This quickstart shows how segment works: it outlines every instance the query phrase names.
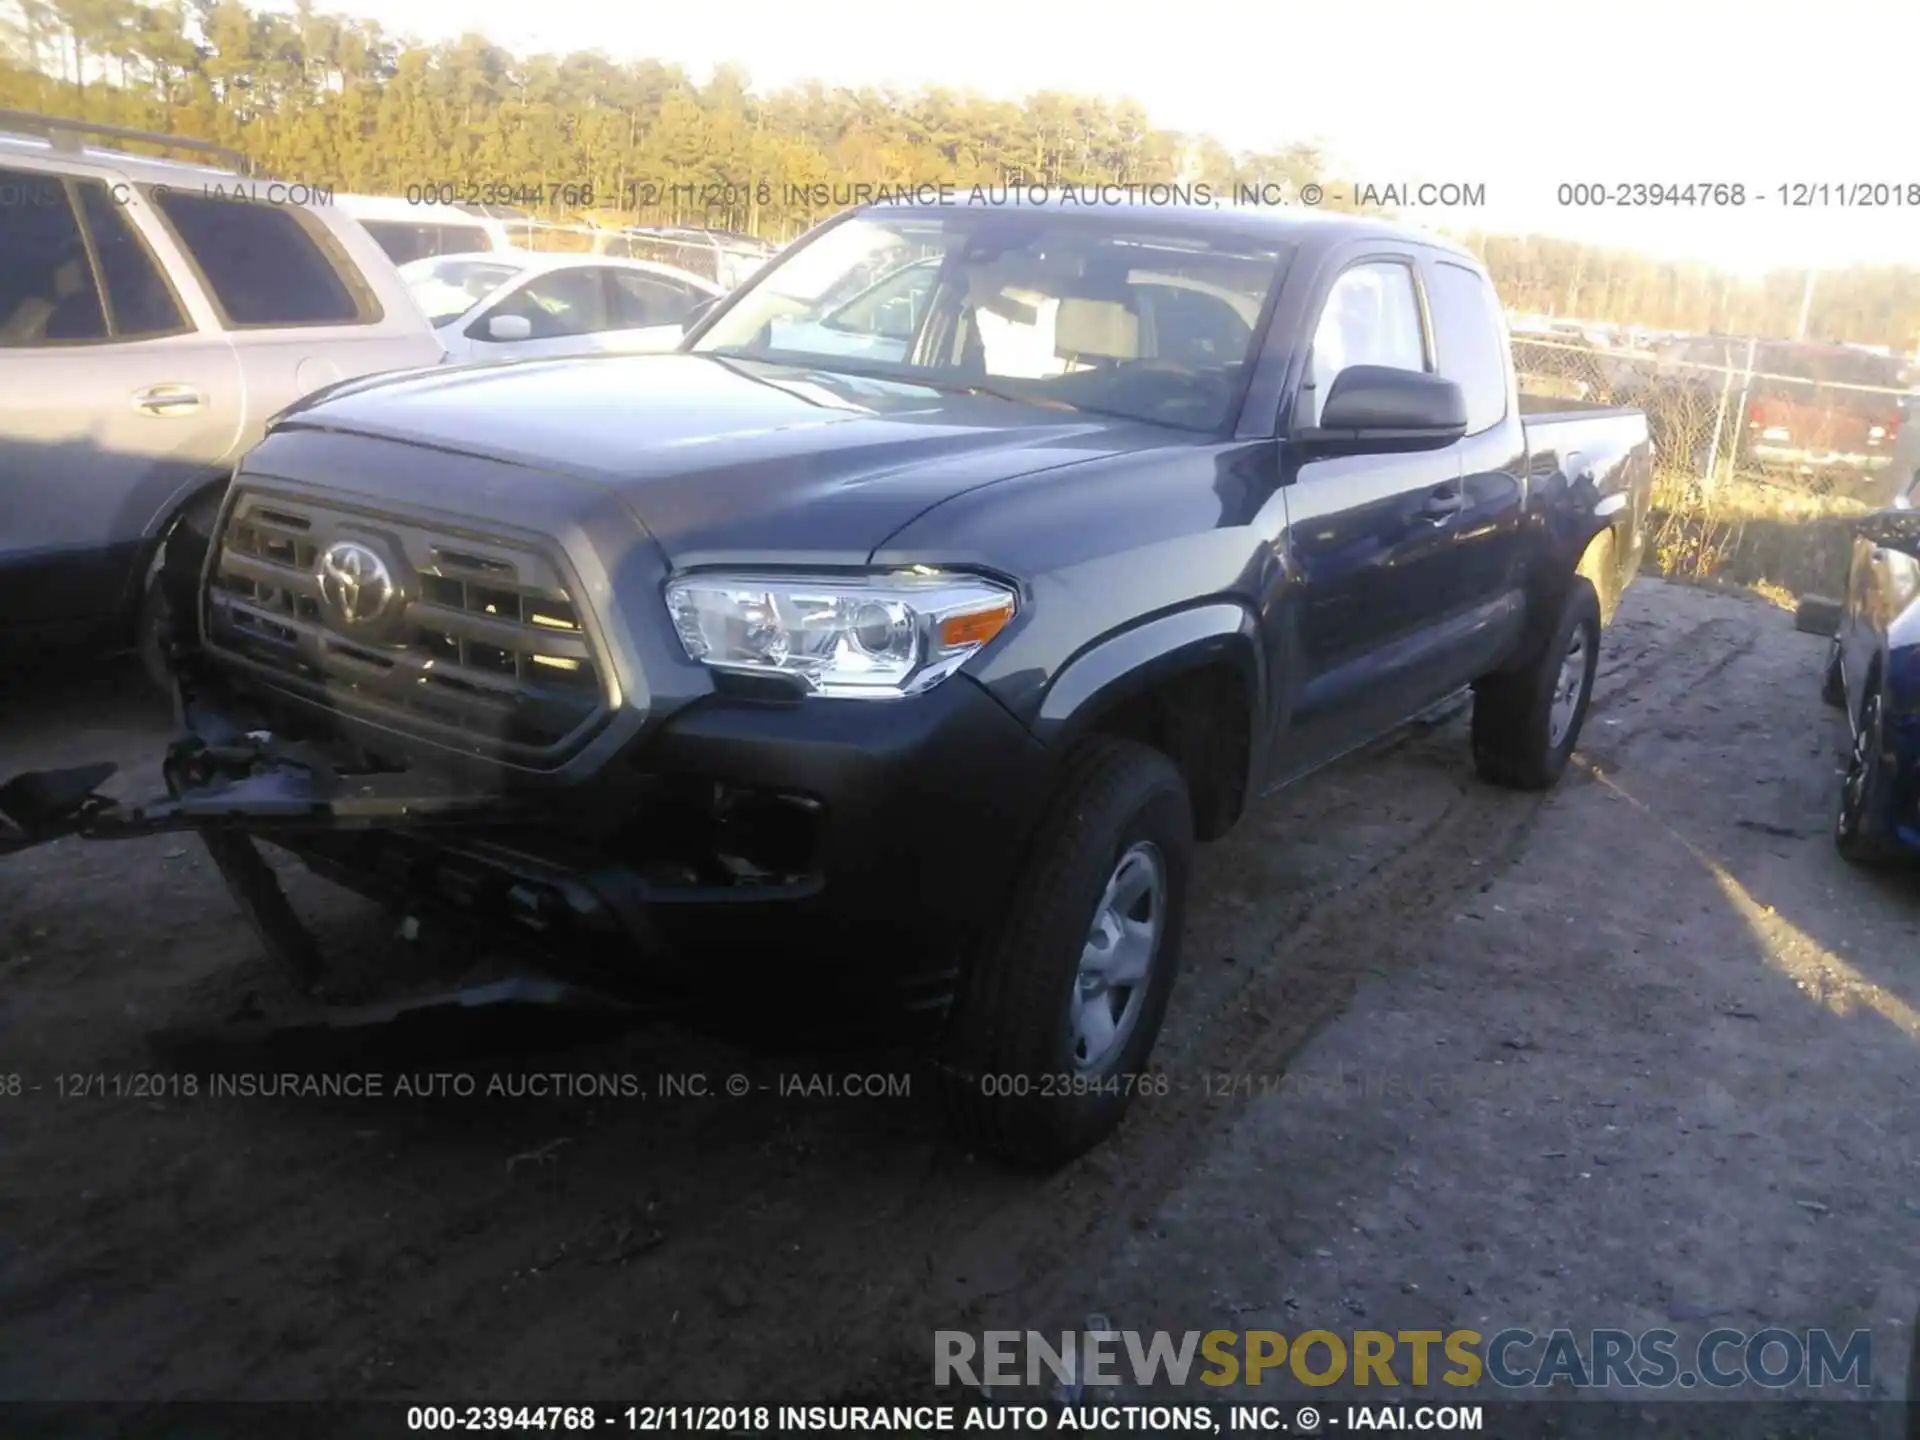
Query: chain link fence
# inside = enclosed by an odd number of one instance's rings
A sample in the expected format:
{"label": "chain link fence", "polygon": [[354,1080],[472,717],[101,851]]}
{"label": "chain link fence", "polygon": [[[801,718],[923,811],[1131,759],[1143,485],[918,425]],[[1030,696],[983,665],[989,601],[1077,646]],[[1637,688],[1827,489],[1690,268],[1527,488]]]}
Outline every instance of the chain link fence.
{"label": "chain link fence", "polygon": [[1560,334],[1545,336],[1516,332],[1512,350],[1522,392],[1643,409],[1656,450],[1652,554],[1662,573],[1679,578],[1725,580],[1758,588],[1776,597],[1838,593],[1844,582],[1853,533],[1850,517],[1890,501],[1902,482],[1893,469],[1896,448],[1914,402],[1906,361],[1851,347],[1719,337],[1680,337],[1652,346],[1600,346]]}
{"label": "chain link fence", "polygon": [[635,259],[671,266],[708,279],[726,289],[733,288],[759,268],[774,251],[774,246],[754,237],[715,231],[637,227],[616,228],[514,219],[502,223],[508,237],[516,248],[544,253],[581,253]]}
{"label": "chain link fence", "polygon": [[1512,346],[1522,392],[1640,408],[1647,414],[1660,476],[1703,492],[1730,481],[1764,485],[1811,496],[1880,504],[1889,486],[1889,464],[1915,395],[1907,388],[1907,362],[1872,351],[1784,342],[1695,337],[1679,339],[1657,349],[1602,347],[1515,333]]}

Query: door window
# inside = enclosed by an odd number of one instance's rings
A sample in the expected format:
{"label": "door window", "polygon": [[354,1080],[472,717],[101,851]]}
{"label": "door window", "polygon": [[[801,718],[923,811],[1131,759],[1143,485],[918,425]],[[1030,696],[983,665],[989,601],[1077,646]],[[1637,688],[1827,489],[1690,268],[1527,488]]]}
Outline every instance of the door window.
{"label": "door window", "polygon": [[364,286],[344,255],[332,256],[320,225],[295,206],[259,203],[155,187],[146,193],[196,263],[226,322],[236,328],[340,325],[372,322],[380,316],[370,294],[356,295]]}
{"label": "door window", "polygon": [[152,338],[190,329],[166,277],[122,205],[112,199],[104,182],[91,180],[79,182],[81,207],[93,244],[105,290],[111,331],[116,340]]}
{"label": "door window", "polygon": [[1315,331],[1309,362],[1309,390],[1303,393],[1305,425],[1317,424],[1324,402],[1341,370],[1357,365],[1373,365],[1422,372],[1428,369],[1424,328],[1412,267],[1399,262],[1370,262],[1351,267],[1339,277],[1329,295]]}
{"label": "door window", "polygon": [[69,191],[58,176],[0,169],[0,271],[0,348],[35,348],[103,341],[110,332]]}
{"label": "door window", "polygon": [[477,338],[488,339],[484,325],[495,315],[520,315],[528,320],[531,327],[530,341],[559,339],[599,332],[611,328],[604,282],[604,269],[598,266],[560,269],[534,279],[504,299],[469,331]]}
{"label": "door window", "polygon": [[697,304],[707,298],[681,282],[643,272],[614,269],[608,272],[612,280],[612,328],[624,329],[679,325]]}

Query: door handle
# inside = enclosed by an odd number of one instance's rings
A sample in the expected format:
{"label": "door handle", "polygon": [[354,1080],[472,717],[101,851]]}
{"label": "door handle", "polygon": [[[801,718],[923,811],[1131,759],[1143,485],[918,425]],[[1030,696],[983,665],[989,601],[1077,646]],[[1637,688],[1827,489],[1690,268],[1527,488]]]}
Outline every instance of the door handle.
{"label": "door handle", "polygon": [[188,414],[198,410],[205,404],[206,397],[200,392],[184,384],[160,384],[136,392],[132,398],[133,407],[142,413],[160,417]]}

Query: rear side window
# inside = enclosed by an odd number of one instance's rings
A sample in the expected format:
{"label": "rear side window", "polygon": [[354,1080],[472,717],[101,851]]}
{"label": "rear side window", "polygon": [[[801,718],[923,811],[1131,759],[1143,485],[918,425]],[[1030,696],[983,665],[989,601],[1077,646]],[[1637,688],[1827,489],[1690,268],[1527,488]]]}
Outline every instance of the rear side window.
{"label": "rear side window", "polygon": [[81,206],[93,244],[106,294],[113,337],[124,341],[179,333],[189,328],[176,298],[158,264],[122,206],[112,200],[103,182],[85,181],[80,183]]}
{"label": "rear side window", "polygon": [[1499,305],[1490,285],[1476,272],[1458,265],[1442,262],[1434,264],[1429,295],[1440,374],[1461,386],[1466,400],[1469,434],[1477,434],[1502,422],[1508,410],[1508,348],[1501,331]]}
{"label": "rear side window", "polygon": [[109,337],[106,317],[95,283],[80,225],[67,189],[58,177],[0,168],[0,308],[0,348],[37,348],[102,341]]}
{"label": "rear side window", "polygon": [[155,189],[147,192],[195,262],[225,321],[234,328],[367,324],[379,318],[378,306],[326,232],[297,207]]}

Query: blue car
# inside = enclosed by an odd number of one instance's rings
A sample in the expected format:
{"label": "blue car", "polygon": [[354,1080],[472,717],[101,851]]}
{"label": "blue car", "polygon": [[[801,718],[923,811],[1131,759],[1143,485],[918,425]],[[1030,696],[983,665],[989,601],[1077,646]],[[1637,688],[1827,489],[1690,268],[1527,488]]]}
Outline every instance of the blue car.
{"label": "blue car", "polygon": [[1824,674],[1823,699],[1847,713],[1852,737],[1835,820],[1835,843],[1845,858],[1862,863],[1884,862],[1920,851],[1920,468],[1907,468],[1895,482],[1890,504],[1861,518],[1853,543],[1846,590]]}

